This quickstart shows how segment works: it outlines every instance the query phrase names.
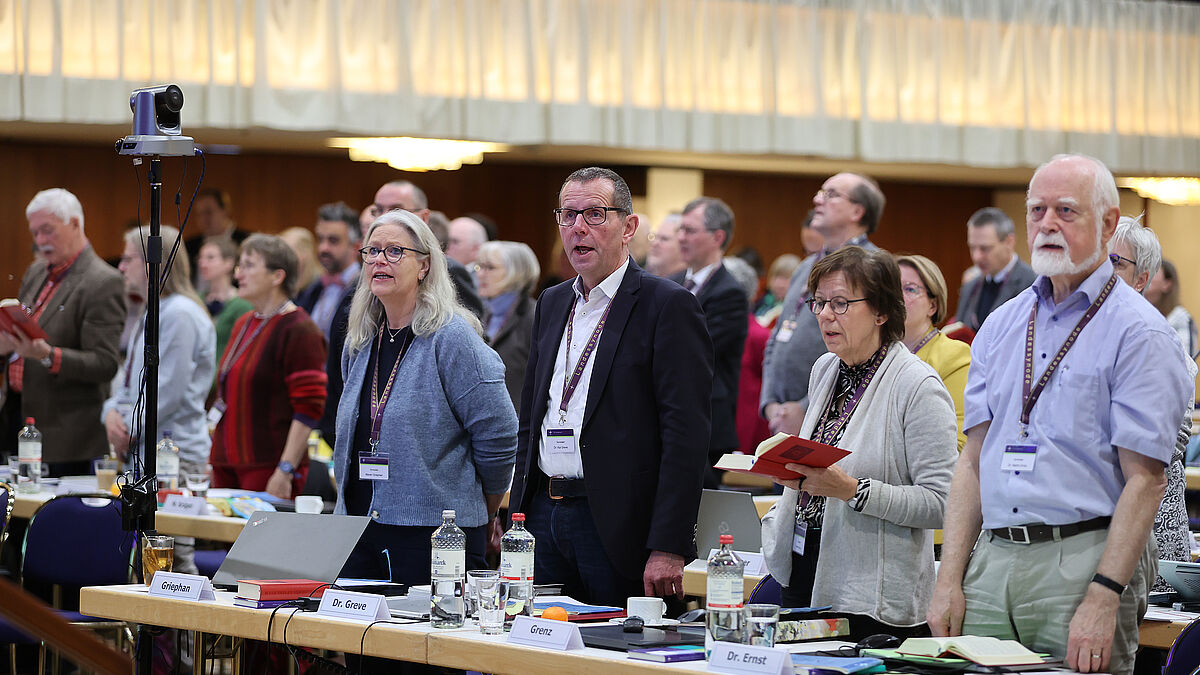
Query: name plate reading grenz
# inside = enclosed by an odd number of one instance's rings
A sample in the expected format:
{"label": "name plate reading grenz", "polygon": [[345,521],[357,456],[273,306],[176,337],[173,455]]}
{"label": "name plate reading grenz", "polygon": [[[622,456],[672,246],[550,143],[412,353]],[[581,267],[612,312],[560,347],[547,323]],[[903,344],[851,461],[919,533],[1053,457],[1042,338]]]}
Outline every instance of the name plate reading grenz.
{"label": "name plate reading grenz", "polygon": [[507,640],[510,643],[559,651],[582,649],[584,646],[578,626],[567,622],[534,618],[522,615],[515,618]]}

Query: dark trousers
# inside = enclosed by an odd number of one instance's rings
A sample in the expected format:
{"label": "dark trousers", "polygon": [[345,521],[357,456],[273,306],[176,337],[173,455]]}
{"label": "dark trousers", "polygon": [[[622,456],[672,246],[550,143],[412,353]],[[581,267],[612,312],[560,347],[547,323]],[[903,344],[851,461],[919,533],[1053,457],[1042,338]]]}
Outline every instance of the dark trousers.
{"label": "dark trousers", "polygon": [[563,583],[563,593],[586,603],[613,606],[624,608],[628,597],[645,595],[642,578],[631,579],[620,575],[612,566],[601,542],[592,517],[591,509],[586,498],[567,498],[552,501],[544,490],[539,490],[532,500],[526,512],[526,527],[536,538],[535,557],[535,582],[540,583]]}

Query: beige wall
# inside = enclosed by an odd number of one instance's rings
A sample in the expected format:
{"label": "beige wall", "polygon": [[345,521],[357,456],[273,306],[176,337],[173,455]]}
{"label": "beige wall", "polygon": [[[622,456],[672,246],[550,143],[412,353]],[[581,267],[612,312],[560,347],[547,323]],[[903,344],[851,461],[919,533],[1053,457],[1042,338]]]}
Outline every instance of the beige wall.
{"label": "beige wall", "polygon": [[1200,206],[1171,206],[1146,199],[1148,205],[1145,223],[1155,231],[1162,245],[1164,257],[1174,263],[1178,271],[1181,288],[1180,303],[1195,317],[1200,315],[1200,246],[1195,235],[1200,227]]}

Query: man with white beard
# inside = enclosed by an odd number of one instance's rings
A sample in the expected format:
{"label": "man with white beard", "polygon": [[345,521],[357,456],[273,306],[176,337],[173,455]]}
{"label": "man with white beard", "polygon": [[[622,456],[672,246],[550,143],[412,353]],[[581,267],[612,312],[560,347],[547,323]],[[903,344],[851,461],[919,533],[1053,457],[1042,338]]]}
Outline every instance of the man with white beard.
{"label": "man with white beard", "polygon": [[1164,469],[1171,456],[1179,418],[1160,411],[1182,409],[1192,390],[1175,337],[1161,315],[1115,276],[1106,251],[1119,217],[1117,188],[1110,172],[1099,160],[1079,155],[1058,155],[1035,172],[1027,193],[1027,228],[1036,282],[987,318],[975,339],[964,407],[967,441],[959,460],[947,505],[942,560],[927,618],[934,635],[971,634],[1018,640],[1034,651],[1048,652],[1079,672],[1131,673],[1138,642],[1138,618],[1144,611],[1156,553],[1149,534],[1166,482]]}

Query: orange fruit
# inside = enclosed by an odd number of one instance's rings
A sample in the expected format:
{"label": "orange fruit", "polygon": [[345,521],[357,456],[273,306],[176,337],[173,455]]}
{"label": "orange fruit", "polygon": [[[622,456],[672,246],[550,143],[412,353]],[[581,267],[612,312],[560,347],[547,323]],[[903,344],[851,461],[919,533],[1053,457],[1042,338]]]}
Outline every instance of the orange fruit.
{"label": "orange fruit", "polygon": [[562,606],[550,606],[543,610],[540,618],[560,621],[568,621],[568,613]]}

